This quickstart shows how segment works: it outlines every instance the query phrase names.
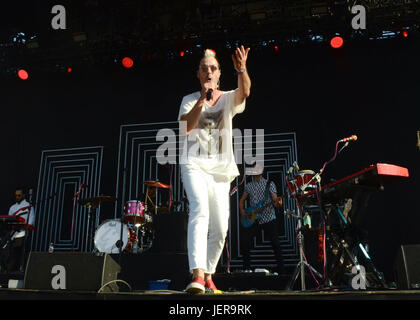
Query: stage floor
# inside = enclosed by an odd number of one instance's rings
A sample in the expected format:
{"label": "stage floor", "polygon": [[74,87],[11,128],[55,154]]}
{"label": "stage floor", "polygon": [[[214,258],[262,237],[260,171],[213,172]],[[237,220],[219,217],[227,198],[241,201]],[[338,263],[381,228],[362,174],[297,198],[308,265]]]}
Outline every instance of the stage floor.
{"label": "stage floor", "polygon": [[192,295],[181,291],[165,290],[143,290],[128,292],[105,292],[101,293],[93,292],[72,291],[58,290],[44,290],[12,289],[0,288],[0,300],[115,300],[178,301],[233,301],[237,300],[248,301],[300,300],[420,300],[420,290],[398,290],[394,289],[386,290],[367,290],[337,291],[321,291],[317,290],[299,291],[287,291],[257,290],[224,292],[217,294],[207,294]]}

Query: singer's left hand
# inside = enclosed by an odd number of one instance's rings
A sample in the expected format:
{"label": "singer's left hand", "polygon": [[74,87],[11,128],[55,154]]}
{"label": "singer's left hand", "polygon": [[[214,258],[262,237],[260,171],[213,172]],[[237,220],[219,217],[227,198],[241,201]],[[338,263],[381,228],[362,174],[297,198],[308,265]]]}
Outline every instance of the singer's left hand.
{"label": "singer's left hand", "polygon": [[232,57],[233,62],[235,70],[238,72],[243,72],[241,71],[246,70],[246,62],[248,57],[248,53],[250,49],[250,48],[245,49],[243,45],[242,45],[238,48],[236,48],[235,53]]}

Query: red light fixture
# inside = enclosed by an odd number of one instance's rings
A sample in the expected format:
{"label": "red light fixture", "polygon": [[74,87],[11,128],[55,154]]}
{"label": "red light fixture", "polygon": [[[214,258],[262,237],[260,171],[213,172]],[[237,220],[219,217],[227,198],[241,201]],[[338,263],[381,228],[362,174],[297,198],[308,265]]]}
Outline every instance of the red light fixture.
{"label": "red light fixture", "polygon": [[184,57],[185,53],[184,51],[181,51],[180,54],[181,57]]}
{"label": "red light fixture", "polygon": [[27,80],[29,76],[26,70],[22,69],[19,69],[17,73],[19,78],[22,80]]}
{"label": "red light fixture", "polygon": [[405,30],[403,30],[402,33],[403,37],[406,38],[408,37],[408,32]]}
{"label": "red light fixture", "polygon": [[68,73],[71,73],[72,72],[72,68],[69,67],[67,70]]}
{"label": "red light fixture", "polygon": [[122,59],[122,63],[123,67],[127,68],[127,69],[132,67],[134,63],[132,59],[129,57],[125,57]]}
{"label": "red light fixture", "polygon": [[277,53],[279,51],[279,47],[276,45],[275,44],[274,48]]}
{"label": "red light fixture", "polygon": [[339,36],[336,36],[332,38],[330,42],[331,47],[336,48],[334,49],[340,48],[343,44],[344,41],[342,40],[344,39]]}

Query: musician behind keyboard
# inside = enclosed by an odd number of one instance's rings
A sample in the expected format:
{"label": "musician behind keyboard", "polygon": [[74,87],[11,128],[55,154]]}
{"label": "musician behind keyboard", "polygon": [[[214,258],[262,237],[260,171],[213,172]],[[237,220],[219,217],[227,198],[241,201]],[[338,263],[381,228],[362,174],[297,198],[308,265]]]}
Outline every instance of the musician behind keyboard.
{"label": "musician behind keyboard", "polygon": [[[3,272],[4,268],[7,272],[18,271],[20,264],[20,260],[22,253],[24,241],[25,231],[25,226],[22,224],[22,228],[13,230],[9,234],[11,242],[8,248],[3,248],[7,252],[2,252],[1,267]],[[8,214],[14,216],[19,216],[25,219],[25,224],[28,218],[29,208],[31,211],[29,217],[29,224],[34,226],[35,220],[35,216],[33,207],[31,207],[29,202],[25,198],[25,194],[23,188],[17,188],[15,191],[15,195],[16,203],[11,206]]]}

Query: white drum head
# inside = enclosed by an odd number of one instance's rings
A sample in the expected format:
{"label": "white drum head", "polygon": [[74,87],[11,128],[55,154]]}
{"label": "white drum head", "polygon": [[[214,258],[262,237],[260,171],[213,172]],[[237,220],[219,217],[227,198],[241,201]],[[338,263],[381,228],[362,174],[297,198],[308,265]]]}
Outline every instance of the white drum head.
{"label": "white drum head", "polygon": [[[121,221],[117,219],[112,220],[107,220],[102,223],[98,228],[95,233],[94,241],[95,247],[99,252],[106,253],[119,253],[119,248],[117,247],[117,243],[121,237]],[[123,229],[122,238],[123,244],[120,251],[123,251],[127,245],[129,236],[129,230],[126,224],[123,224]]]}

